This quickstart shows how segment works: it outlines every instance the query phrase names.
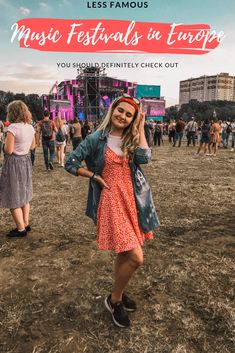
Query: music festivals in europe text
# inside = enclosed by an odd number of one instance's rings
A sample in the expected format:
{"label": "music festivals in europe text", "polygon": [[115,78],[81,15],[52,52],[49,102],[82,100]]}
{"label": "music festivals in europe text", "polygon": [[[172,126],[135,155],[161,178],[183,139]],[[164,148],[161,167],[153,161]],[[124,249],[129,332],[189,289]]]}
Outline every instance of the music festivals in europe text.
{"label": "music festivals in europe text", "polygon": [[174,24],[164,23],[140,22],[120,20],[71,20],[59,19],[35,18],[20,20],[11,27],[12,32],[11,42],[18,40],[21,48],[29,48],[44,51],[73,52],[145,52],[154,53],[187,54],[204,54],[209,52],[217,47],[225,37],[224,31],[217,32],[211,29],[209,25],[205,24],[195,24],[189,25],[173,23]]}

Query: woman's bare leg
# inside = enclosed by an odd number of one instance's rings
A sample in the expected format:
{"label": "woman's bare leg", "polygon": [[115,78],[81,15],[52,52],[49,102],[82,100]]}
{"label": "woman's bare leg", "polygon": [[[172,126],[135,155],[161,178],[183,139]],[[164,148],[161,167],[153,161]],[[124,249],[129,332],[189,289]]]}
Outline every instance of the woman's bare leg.
{"label": "woman's bare leg", "polygon": [[61,145],[60,150],[60,155],[61,165],[64,166],[65,151],[65,146],[63,145]]}
{"label": "woman's bare leg", "polygon": [[56,149],[57,158],[57,162],[60,164],[61,163],[60,156],[60,146],[57,146]]}
{"label": "woman's bare leg", "polygon": [[30,205],[29,203],[27,204],[23,207],[22,206],[22,210],[24,222],[25,227],[29,225],[29,215],[30,209]]}
{"label": "woman's bare leg", "polygon": [[121,301],[123,292],[129,281],[132,277],[137,268],[143,264],[143,254],[142,249],[143,248],[139,247],[129,251],[117,254],[117,256],[115,264],[115,279],[112,293],[111,298],[112,302],[114,302]]}
{"label": "woman's bare leg", "polygon": [[206,154],[208,149],[208,145],[209,144],[205,143],[204,148],[204,154]]}
{"label": "woman's bare leg", "polygon": [[214,150],[214,155],[216,155],[218,147],[218,143],[216,141],[213,148]]}
{"label": "woman's bare leg", "polygon": [[197,151],[197,154],[199,154],[201,150],[203,143],[200,142],[200,144]]}
{"label": "woman's bare leg", "polygon": [[25,228],[23,213],[21,208],[17,208],[13,209],[10,209],[11,213],[16,225],[17,229],[20,231],[24,230]]}

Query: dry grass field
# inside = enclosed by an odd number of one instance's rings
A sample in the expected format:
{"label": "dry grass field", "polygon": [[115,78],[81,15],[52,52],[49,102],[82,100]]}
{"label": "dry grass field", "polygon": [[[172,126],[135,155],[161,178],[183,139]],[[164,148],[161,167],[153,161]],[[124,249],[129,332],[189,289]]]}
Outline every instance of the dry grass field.
{"label": "dry grass field", "polygon": [[138,304],[138,310],[130,315],[132,324],[130,329],[119,329],[113,325],[103,302],[112,285],[113,253],[98,252],[96,245],[95,228],[90,220],[84,216],[88,180],[71,176],[56,164],[53,172],[46,172],[43,165],[41,148],[37,152],[34,173],[34,196],[32,204],[31,221],[32,230],[25,239],[6,239],[5,233],[14,226],[8,210],[0,210],[0,352],[15,353],[197,353],[233,353],[235,349],[234,261],[235,211],[235,154],[227,150],[220,149],[217,157],[195,157],[193,147],[174,148],[167,145],[153,149],[152,162],[144,168],[152,187],[154,198],[162,225],[155,231],[155,241],[146,241],[144,248],[145,263],[129,286],[128,291]]}

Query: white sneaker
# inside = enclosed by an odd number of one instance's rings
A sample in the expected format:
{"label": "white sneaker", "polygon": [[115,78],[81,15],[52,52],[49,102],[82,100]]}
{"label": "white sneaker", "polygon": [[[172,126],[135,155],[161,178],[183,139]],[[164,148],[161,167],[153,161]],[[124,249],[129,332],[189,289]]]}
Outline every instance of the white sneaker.
{"label": "white sneaker", "polygon": [[235,148],[231,148],[230,152],[231,150],[233,153],[234,149]]}

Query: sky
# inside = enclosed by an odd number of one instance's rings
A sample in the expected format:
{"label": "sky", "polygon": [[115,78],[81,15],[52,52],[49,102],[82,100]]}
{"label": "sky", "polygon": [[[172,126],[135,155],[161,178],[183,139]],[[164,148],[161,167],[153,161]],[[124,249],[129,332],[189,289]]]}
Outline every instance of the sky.
{"label": "sky", "polygon": [[[47,94],[55,81],[59,82],[65,79],[74,79],[77,74],[76,68],[58,68],[57,63],[66,63],[81,62],[85,63],[96,62],[123,62],[138,63],[143,62],[147,63],[166,62],[177,63],[177,67],[171,68],[147,69],[106,69],[106,75],[143,84],[161,85],[161,95],[165,97],[167,106],[179,103],[179,81],[192,77],[197,77],[203,75],[212,75],[222,72],[227,72],[235,76],[235,27],[234,23],[235,1],[231,0],[216,1],[212,0],[151,0],[147,1],[148,9],[112,9],[108,8],[96,9],[87,8],[93,1],[79,0],[66,0],[34,1],[24,0],[20,1],[0,0],[0,39],[1,43],[0,90],[16,92]],[[45,52],[20,48],[17,41],[11,42],[12,31],[11,26],[20,19],[36,17],[70,19],[114,19],[131,20],[147,22],[159,22],[193,24],[208,24],[218,32],[224,31],[226,37],[214,51],[204,55],[183,55],[145,54],[117,54]]]}

